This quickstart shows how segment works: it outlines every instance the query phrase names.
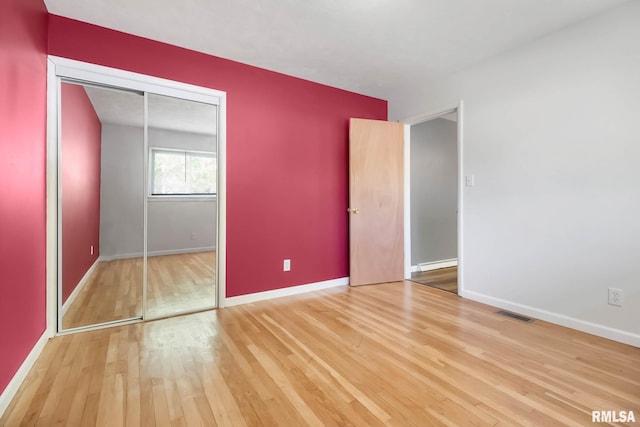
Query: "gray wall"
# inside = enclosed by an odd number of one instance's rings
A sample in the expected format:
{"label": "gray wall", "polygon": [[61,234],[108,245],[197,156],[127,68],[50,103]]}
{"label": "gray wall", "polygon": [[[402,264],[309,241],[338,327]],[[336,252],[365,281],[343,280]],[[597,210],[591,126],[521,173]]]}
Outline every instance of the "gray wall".
{"label": "gray wall", "polygon": [[419,124],[411,127],[410,165],[411,177],[411,262],[414,266],[419,263],[439,261],[457,257],[457,137],[456,122],[440,118]]}
{"label": "gray wall", "polygon": [[136,255],[142,254],[144,241],[143,217],[144,199],[143,176],[143,129],[134,127],[103,124],[102,131],[101,174],[101,200],[100,207],[101,211],[100,228],[100,256],[107,258],[117,256]]}
{"label": "gray wall", "polygon": [[[143,187],[143,162],[142,129],[133,127],[108,124],[103,124],[102,166],[101,217],[100,255],[106,258],[137,256],[143,253],[143,209],[146,193]],[[215,247],[216,239],[217,207],[215,198],[198,199],[172,198],[151,198],[148,205],[148,254],[175,253]],[[205,151],[215,151],[215,137],[196,134],[155,129],[149,129],[149,147],[185,149]]]}

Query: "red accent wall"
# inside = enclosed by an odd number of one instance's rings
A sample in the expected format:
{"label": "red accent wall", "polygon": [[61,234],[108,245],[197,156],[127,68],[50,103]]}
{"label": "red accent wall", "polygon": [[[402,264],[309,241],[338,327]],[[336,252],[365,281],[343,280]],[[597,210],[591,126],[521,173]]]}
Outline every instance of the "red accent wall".
{"label": "red accent wall", "polygon": [[[63,303],[69,296],[99,255],[100,208],[101,132],[101,124],[90,100],[82,86],[62,82],[61,89],[61,189],[62,211],[62,289]],[[94,245],[94,253],[92,256],[90,246]]]}
{"label": "red accent wall", "polygon": [[46,74],[47,14],[42,0],[3,0],[0,15],[0,394],[4,390],[45,329],[46,325],[45,247],[45,160],[46,138]]}
{"label": "red accent wall", "polygon": [[[222,90],[227,93],[227,297],[344,277],[348,275],[348,118],[353,117],[387,119],[387,102],[173,46],[52,15],[49,22],[49,48],[51,54]],[[285,258],[291,259],[291,272],[282,272],[282,263]]]}

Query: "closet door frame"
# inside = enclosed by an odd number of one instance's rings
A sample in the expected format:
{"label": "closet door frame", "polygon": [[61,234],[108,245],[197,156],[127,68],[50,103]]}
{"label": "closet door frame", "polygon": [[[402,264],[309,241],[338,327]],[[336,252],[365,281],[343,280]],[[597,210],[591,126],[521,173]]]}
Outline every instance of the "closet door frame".
{"label": "closet door frame", "polygon": [[[156,94],[215,105],[218,111],[217,118],[217,191],[216,284],[216,308],[225,306],[226,286],[226,99],[226,93],[222,91],[97,65],[49,55],[48,60],[47,113],[46,205],[46,257],[47,333],[49,337],[59,334],[96,329],[117,325],[140,322],[145,320],[146,302],[147,204],[145,199],[144,208],[144,254],[145,263],[143,283],[143,319],[128,320],[68,331],[62,331],[59,313],[59,247],[58,230],[59,220],[58,209],[60,196],[58,179],[59,161],[59,121],[61,81],[64,79],[140,92],[144,92],[144,143],[145,155],[148,151],[147,108],[148,94]],[[148,156],[144,155],[145,191],[148,184]]]}

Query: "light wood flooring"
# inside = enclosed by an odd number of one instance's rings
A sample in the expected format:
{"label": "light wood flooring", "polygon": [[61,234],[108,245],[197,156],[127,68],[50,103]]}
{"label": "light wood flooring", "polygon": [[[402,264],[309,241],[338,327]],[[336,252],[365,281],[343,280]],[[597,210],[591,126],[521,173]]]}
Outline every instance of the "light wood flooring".
{"label": "light wood flooring", "polygon": [[142,296],[143,262],[142,258],[127,259],[99,262],[87,281],[69,307],[62,319],[63,329],[67,329],[142,316]]}
{"label": "light wood flooring", "polygon": [[427,271],[411,273],[411,281],[444,290],[456,294],[458,293],[457,276],[457,267],[450,267]]}
{"label": "light wood flooring", "polygon": [[523,323],[494,314],[497,309],[408,281],[352,288],[342,287],[180,317],[58,337],[49,342],[0,422],[0,426],[201,426],[305,426],[455,426],[481,425],[576,426],[591,425],[591,410],[632,410],[640,416],[640,349],[539,321]]}
{"label": "light wood flooring", "polygon": [[[148,257],[147,317],[151,318],[167,316],[184,311],[192,311],[215,306],[215,251]],[[142,316],[143,261],[141,257],[117,260],[100,262],[63,317],[63,329],[67,329]]]}

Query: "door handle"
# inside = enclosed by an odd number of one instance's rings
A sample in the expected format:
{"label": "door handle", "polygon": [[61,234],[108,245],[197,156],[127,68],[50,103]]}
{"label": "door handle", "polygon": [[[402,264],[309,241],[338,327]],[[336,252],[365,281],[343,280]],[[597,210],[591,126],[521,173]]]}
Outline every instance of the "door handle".
{"label": "door handle", "polygon": [[358,214],[359,213],[359,209],[357,208],[348,208],[347,211],[348,212],[355,214]]}

